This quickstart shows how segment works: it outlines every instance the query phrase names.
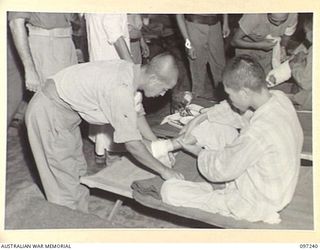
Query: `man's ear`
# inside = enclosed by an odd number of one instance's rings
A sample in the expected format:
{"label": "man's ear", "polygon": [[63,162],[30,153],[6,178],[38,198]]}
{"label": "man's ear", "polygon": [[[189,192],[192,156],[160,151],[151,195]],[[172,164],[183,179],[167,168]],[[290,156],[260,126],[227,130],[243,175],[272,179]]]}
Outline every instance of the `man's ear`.
{"label": "man's ear", "polygon": [[246,87],[244,87],[239,90],[241,96],[245,98],[248,98],[251,94],[252,90]]}
{"label": "man's ear", "polygon": [[149,77],[149,85],[152,86],[156,84],[157,83],[156,79],[157,81],[157,76],[154,74],[150,74]]}

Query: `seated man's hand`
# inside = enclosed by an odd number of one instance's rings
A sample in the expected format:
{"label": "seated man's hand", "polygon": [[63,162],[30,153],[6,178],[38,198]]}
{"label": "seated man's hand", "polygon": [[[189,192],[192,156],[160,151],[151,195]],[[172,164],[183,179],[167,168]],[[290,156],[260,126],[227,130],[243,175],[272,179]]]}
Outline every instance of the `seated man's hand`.
{"label": "seated man's hand", "polygon": [[272,39],[265,39],[259,42],[257,42],[258,44],[258,48],[267,52],[271,50],[272,50],[276,43],[276,41]]}
{"label": "seated man's hand", "polygon": [[184,149],[195,156],[198,156],[200,152],[202,149],[202,147],[195,144],[187,144],[183,143],[181,144],[183,148]]}
{"label": "seated man's hand", "polygon": [[174,170],[169,168],[165,168],[165,170],[161,173],[161,177],[165,180],[173,179],[177,179],[184,180],[184,176],[180,173]]}
{"label": "seated man's hand", "polygon": [[197,140],[196,139],[193,135],[189,134],[183,134],[180,140],[179,140],[181,144],[186,144],[191,145],[196,144]]}

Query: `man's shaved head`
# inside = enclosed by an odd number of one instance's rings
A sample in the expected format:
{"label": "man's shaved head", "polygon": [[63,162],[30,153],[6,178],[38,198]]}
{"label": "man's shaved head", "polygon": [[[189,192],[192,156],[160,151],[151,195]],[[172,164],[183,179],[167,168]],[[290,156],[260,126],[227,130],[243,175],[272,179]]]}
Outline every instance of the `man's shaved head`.
{"label": "man's shaved head", "polygon": [[161,81],[167,83],[168,87],[170,88],[174,87],[178,79],[178,75],[179,73],[177,64],[174,58],[171,54],[167,53],[163,53],[154,57],[147,65],[147,73],[156,75],[157,78]]}

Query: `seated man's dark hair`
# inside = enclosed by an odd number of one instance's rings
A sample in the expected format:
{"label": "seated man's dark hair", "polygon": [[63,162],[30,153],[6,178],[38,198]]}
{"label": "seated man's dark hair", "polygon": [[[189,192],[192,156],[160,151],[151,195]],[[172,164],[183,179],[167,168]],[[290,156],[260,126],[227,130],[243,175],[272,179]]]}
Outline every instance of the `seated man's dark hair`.
{"label": "seated man's dark hair", "polygon": [[244,87],[245,87],[257,92],[260,92],[262,88],[267,88],[266,79],[265,81],[266,76],[262,67],[255,59],[248,55],[240,55],[242,56],[237,56],[228,61],[223,73],[223,83],[225,87],[233,89],[237,91]]}

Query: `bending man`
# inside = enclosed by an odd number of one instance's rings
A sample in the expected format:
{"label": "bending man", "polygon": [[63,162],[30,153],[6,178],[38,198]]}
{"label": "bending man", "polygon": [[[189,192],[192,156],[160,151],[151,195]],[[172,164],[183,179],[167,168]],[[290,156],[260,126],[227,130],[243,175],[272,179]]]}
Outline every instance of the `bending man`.
{"label": "bending man", "polygon": [[142,141],[146,128],[138,126],[139,115],[136,110],[134,97],[137,90],[142,90],[147,97],[154,97],[162,94],[175,86],[178,76],[178,70],[173,57],[168,54],[159,54],[149,64],[142,66],[121,60],[91,62],[77,65],[62,70],[47,81],[43,89],[33,97],[28,107],[26,115],[26,121],[30,143],[47,199],[51,202],[84,211],[88,211],[88,189],[79,182],[80,177],[86,174],[87,166],[82,149],[82,141],[79,126],[82,118],[92,124],[111,124],[114,129],[114,141],[118,143],[124,143],[128,151],[140,162],[160,175],[164,179],[183,178],[182,175],[165,166],[153,157],[146,148]]}

